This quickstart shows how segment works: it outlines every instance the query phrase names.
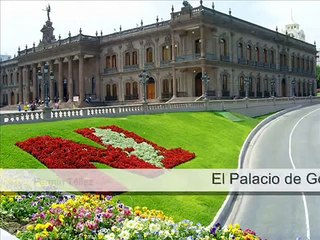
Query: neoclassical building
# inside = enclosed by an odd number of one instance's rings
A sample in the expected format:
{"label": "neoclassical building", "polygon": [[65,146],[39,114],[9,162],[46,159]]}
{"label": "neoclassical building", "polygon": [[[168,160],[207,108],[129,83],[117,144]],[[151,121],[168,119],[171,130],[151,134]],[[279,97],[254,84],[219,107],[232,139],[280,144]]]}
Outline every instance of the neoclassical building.
{"label": "neoclassical building", "polygon": [[[144,26],[142,22],[140,26],[133,29],[123,30],[107,35],[97,33],[93,36],[84,35],[80,29],[79,34],[63,39],[54,37],[54,29],[48,12],[48,19],[41,30],[43,37],[40,43],[29,48],[20,49],[14,58],[1,62],[1,105],[12,105],[22,102],[28,102],[49,96],[51,101],[56,100],[71,102],[79,100],[79,103],[90,97],[92,101],[111,103],[142,101],[145,87],[148,102],[166,101],[173,98],[201,99],[205,92],[211,98],[223,98],[244,97],[246,93],[252,98],[261,98],[273,95],[279,97],[294,96],[308,96],[316,92],[316,46],[294,38],[290,35],[268,29],[232,16],[231,11],[227,14],[203,6],[201,1],[199,7],[193,7],[185,0],[180,11],[171,10],[171,20],[161,21],[157,18],[154,24]],[[147,71],[149,77],[146,85],[141,84],[139,75],[143,70]],[[206,85],[202,77],[205,72],[210,78]]]}

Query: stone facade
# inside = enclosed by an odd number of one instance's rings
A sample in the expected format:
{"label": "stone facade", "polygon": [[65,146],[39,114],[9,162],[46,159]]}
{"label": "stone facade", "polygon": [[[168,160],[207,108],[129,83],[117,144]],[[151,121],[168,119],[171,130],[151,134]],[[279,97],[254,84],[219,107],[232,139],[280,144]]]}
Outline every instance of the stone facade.
{"label": "stone facade", "polygon": [[[316,74],[316,46],[248,22],[220,12],[202,6],[201,1],[199,7],[193,7],[185,3],[180,11],[176,12],[172,9],[170,21],[157,21],[153,24],[139,27],[106,35],[102,34],[93,36],[84,35],[80,28],[79,35],[62,39],[54,40],[54,33],[50,31],[51,41],[18,51],[18,55],[14,58],[0,63],[1,69],[1,105],[13,105],[19,102],[29,102],[35,99],[44,99],[46,90],[50,100],[70,101],[90,99],[94,101],[112,103],[142,101],[145,87],[148,101],[166,101],[172,98],[200,98],[206,93],[209,98],[221,98],[248,97],[265,97],[307,96],[316,92],[315,78]],[[141,84],[139,76],[143,69],[147,71],[149,79],[145,85]],[[210,78],[210,82],[202,81],[202,77],[205,72]],[[43,75],[40,82],[38,74]],[[44,73],[44,68],[48,68],[48,72]],[[51,21],[50,29],[53,29]]]}

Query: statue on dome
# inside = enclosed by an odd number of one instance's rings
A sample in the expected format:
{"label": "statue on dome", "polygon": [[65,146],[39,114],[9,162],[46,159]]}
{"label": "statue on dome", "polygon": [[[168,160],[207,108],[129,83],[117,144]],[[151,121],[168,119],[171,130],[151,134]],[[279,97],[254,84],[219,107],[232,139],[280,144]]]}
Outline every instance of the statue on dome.
{"label": "statue on dome", "polygon": [[43,11],[46,11],[47,13],[48,21],[50,21],[50,15],[51,9],[49,3],[48,5],[45,10],[44,8]]}

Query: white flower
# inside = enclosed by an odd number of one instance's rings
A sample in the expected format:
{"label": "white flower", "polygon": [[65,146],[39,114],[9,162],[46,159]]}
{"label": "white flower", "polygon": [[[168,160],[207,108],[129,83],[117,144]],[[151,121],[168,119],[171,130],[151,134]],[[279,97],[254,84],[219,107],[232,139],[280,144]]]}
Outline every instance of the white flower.
{"label": "white flower", "polygon": [[156,224],[152,223],[149,225],[149,229],[151,233],[158,232],[161,228],[159,224]]}
{"label": "white flower", "polygon": [[119,133],[115,132],[110,129],[106,129],[92,128],[95,130],[94,135],[100,138],[104,144],[109,145],[111,145],[116,148],[120,148],[123,149],[128,148],[132,148],[135,150],[130,153],[126,153],[129,155],[134,155],[147,162],[157,167],[163,168],[163,164],[162,161],[164,157],[160,155],[158,151],[154,149],[154,147],[145,142],[139,143],[137,143],[134,139],[125,137],[124,133]]}
{"label": "white flower", "polygon": [[115,240],[115,234],[113,233],[111,233],[107,235],[103,238],[106,240]]}
{"label": "white flower", "polygon": [[136,222],[134,220],[130,220],[126,223],[126,227],[130,229],[134,229],[136,225]]}
{"label": "white flower", "polygon": [[130,238],[130,233],[126,230],[122,230],[122,231],[119,235],[120,238],[124,240],[126,240]]}

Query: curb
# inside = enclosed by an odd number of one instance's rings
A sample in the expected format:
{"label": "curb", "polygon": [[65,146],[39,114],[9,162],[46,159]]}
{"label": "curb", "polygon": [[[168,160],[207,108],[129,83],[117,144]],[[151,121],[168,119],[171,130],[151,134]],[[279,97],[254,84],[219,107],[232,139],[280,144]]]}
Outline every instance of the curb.
{"label": "curb", "polygon": [[[318,103],[314,103],[312,104],[308,104],[300,105],[280,111],[268,117],[258,124],[250,133],[247,137],[242,147],[239,155],[238,164],[238,169],[239,169],[243,168],[244,162],[245,157],[249,146],[252,140],[257,133],[266,125],[275,119],[287,113],[298,109],[303,107],[310,106],[317,104]],[[213,227],[216,223],[220,223],[223,227],[225,225],[228,218],[231,212],[238,195],[240,194],[236,193],[229,193],[227,197],[216,215],[213,220],[209,225],[209,227]]]}
{"label": "curb", "polygon": [[13,235],[4,230],[0,228],[0,239],[3,240],[18,240],[18,238],[17,238]]}

